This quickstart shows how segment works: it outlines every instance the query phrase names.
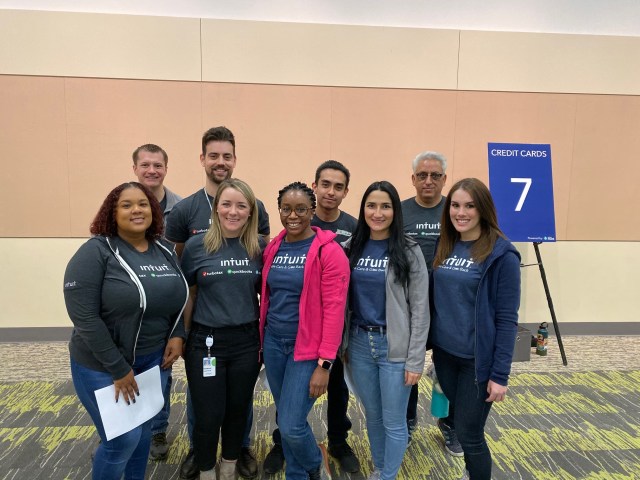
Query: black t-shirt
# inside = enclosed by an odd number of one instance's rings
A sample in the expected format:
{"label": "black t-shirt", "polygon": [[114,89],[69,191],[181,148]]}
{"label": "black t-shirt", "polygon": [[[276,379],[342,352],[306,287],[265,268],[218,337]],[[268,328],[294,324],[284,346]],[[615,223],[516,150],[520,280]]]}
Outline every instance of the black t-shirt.
{"label": "black t-shirt", "polygon": [[120,254],[137,275],[142,284],[146,299],[146,306],[136,346],[136,355],[150,354],[160,349],[165,345],[168,333],[172,326],[171,322],[183,307],[186,296],[186,287],[181,276],[174,268],[165,255],[160,251],[160,247],[153,242],[149,242],[149,248],[144,252],[139,252],[125,241],[119,239],[118,244]]}
{"label": "black t-shirt", "polygon": [[423,254],[427,265],[428,271],[431,272],[435,249],[436,240],[440,235],[440,224],[442,212],[446,200],[443,196],[441,200],[435,207],[429,208],[423,207],[416,202],[415,197],[402,201],[401,205],[404,223],[403,228],[405,233],[418,243]]}
{"label": "black t-shirt", "polygon": [[[209,196],[203,188],[186,198],[176,204],[166,218],[166,230],[165,235],[168,240],[177,243],[185,243],[190,237],[207,231],[210,225],[211,214],[214,201],[214,197]],[[258,218],[258,233],[266,236],[270,235],[269,217],[263,204],[260,200],[257,200]]]}
{"label": "black t-shirt", "polygon": [[195,323],[215,328],[245,324],[257,320],[259,315],[258,294],[260,288],[262,263],[261,256],[255,259],[250,258],[238,238],[229,238],[217,252],[211,254],[206,252],[203,241],[205,234],[200,234],[189,239],[186,243],[182,258],[182,269],[189,285],[199,287],[192,319]]}
{"label": "black t-shirt", "polygon": [[311,221],[311,226],[316,226],[321,229],[331,231],[337,234],[335,241],[341,244],[350,238],[355,230],[358,221],[352,216],[344,211],[340,211],[339,218],[332,222],[326,222],[320,219],[315,214]]}

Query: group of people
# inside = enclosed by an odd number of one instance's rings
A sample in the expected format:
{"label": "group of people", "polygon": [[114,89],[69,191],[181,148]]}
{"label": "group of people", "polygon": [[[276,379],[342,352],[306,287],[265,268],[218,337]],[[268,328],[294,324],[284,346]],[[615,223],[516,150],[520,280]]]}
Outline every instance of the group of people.
{"label": "group of people", "polygon": [[[520,292],[520,255],[498,228],[495,208],[487,187],[477,179],[467,178],[454,184],[446,197],[441,194],[446,181],[446,159],[436,152],[423,152],[412,162],[415,196],[402,202],[395,187],[387,181],[375,181],[363,193],[357,219],[338,208],[349,191],[350,170],[332,159],[319,165],[312,185],[293,181],[278,192],[277,207],[283,230],[270,241],[269,216],[247,183],[232,176],[237,160],[234,133],[222,126],[204,132],[200,160],[206,174],[206,186],[183,200],[163,185],[169,157],[157,145],[143,145],[133,153],[134,171],[139,181],[123,183],[108,194],[90,227],[91,237],[70,260],[64,278],[64,297],[74,328],[70,344],[71,372],[78,398],[91,416],[101,440],[93,458],[93,479],[143,479],[148,458],[166,458],[172,365],[183,356],[188,381],[187,412],[191,448],[179,471],[181,479],[226,480],[257,477],[258,467],[250,446],[254,386],[263,363],[275,404],[277,429],[262,469],[270,475],[285,468],[287,480],[330,479],[329,454],[349,473],[360,471],[360,462],[347,442],[351,423],[347,415],[349,397],[346,376],[363,406],[374,468],[369,479],[395,479],[417,423],[418,383],[425,367],[426,349],[430,349],[439,383],[450,402],[449,417],[437,421],[447,453],[465,458],[464,478],[482,480],[491,478],[491,456],[483,431],[492,403],[505,399],[517,327]],[[124,434],[108,441],[93,391],[113,384],[116,401],[134,403],[141,393],[134,376],[158,365],[165,405],[157,416]],[[307,418],[316,400],[327,392],[327,447],[318,444]]]}

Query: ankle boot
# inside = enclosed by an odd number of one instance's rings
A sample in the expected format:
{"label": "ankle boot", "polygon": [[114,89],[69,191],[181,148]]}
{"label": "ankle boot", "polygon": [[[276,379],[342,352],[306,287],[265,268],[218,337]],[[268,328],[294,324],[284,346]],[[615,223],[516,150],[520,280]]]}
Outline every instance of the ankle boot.
{"label": "ankle boot", "polygon": [[219,465],[219,480],[235,480],[236,460],[229,460],[221,459]]}
{"label": "ankle boot", "polygon": [[213,469],[205,471],[201,471],[199,475],[199,479],[202,480],[217,480],[217,478],[215,468],[213,468]]}

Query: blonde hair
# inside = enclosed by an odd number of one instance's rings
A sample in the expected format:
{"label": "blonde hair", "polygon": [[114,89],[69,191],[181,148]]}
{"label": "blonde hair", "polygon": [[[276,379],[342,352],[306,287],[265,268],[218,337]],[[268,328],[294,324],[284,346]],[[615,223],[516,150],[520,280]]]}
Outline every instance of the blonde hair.
{"label": "blonde hair", "polygon": [[256,198],[251,188],[243,181],[235,178],[231,178],[224,181],[219,185],[213,205],[211,216],[211,224],[204,237],[204,246],[207,253],[214,253],[220,249],[226,242],[217,213],[217,209],[221,195],[227,188],[231,188],[242,194],[248,202],[250,209],[250,215],[247,221],[243,227],[240,236],[240,243],[244,247],[251,258],[257,258],[261,253],[258,234],[258,222],[257,203]]}

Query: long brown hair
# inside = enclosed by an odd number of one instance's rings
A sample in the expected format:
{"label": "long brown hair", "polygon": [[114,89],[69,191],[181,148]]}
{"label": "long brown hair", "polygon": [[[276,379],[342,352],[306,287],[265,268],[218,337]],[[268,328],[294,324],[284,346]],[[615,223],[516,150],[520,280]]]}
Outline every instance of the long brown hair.
{"label": "long brown hair", "polygon": [[440,239],[433,263],[434,269],[444,262],[453,251],[455,243],[460,240],[460,235],[452,223],[450,215],[451,199],[454,192],[461,189],[470,194],[480,218],[481,235],[472,245],[471,254],[474,260],[479,263],[484,261],[491,253],[498,237],[506,238],[498,225],[496,210],[491,194],[485,184],[476,178],[465,178],[454,184],[446,198],[445,204],[442,213]]}

